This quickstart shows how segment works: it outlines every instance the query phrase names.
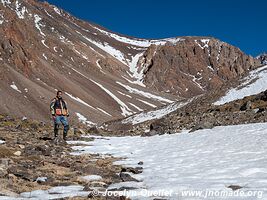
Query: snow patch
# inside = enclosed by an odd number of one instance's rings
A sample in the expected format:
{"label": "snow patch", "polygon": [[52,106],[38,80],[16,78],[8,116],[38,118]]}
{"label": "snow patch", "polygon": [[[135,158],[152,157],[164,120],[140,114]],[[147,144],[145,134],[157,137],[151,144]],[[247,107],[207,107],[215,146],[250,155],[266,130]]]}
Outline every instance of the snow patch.
{"label": "snow patch", "polygon": [[16,86],[14,82],[13,81],[11,86],[10,84],[10,87],[20,93],[22,93],[21,90],[19,90],[17,86]]}
{"label": "snow patch", "polygon": [[218,55],[216,56],[216,60],[219,61],[221,53],[222,47],[222,46],[221,44],[219,48]]}
{"label": "snow patch", "polygon": [[0,25],[2,25],[4,21],[4,15],[0,13]]}
{"label": "snow patch", "polygon": [[93,28],[97,30],[103,34],[104,34],[118,41],[123,43],[132,45],[140,47],[148,47],[153,44],[158,45],[164,45],[168,42],[174,44],[175,44],[178,42],[184,40],[180,38],[169,38],[157,40],[149,40],[133,38],[133,39],[122,36],[120,36],[116,34],[103,30],[91,25]]}
{"label": "snow patch", "polygon": [[53,8],[56,13],[61,16],[61,11],[56,7]]}
{"label": "snow patch", "polygon": [[46,177],[38,177],[36,180],[36,182],[46,182],[48,178]]}
{"label": "snow patch", "polygon": [[102,177],[98,175],[87,175],[89,176],[84,176],[81,178],[87,181],[97,181],[102,179]]}
{"label": "snow patch", "polygon": [[120,51],[111,46],[106,42],[105,42],[102,44],[101,42],[97,42],[81,34],[80,32],[76,31],[79,34],[85,39],[96,46],[110,55],[124,64],[126,65],[129,63],[127,63],[123,53]]}
{"label": "snow patch", "polygon": [[48,10],[44,10],[49,17],[53,18],[55,18],[46,11]]}
{"label": "snow patch", "polygon": [[192,77],[192,82],[198,87],[202,90],[204,91],[204,89],[201,85],[201,84],[196,81],[199,80],[196,76],[186,73],[185,73],[181,71],[181,73],[185,74],[184,75]]}
{"label": "snow patch", "polygon": [[11,4],[10,0],[1,0],[1,4],[2,3],[5,8],[7,6],[5,5]]}
{"label": "snow patch", "polygon": [[27,11],[28,14],[28,12],[25,6],[21,7],[21,3],[18,2],[18,0],[16,0],[15,4],[16,8],[15,6],[15,11],[19,19],[24,19],[24,16]]}
{"label": "snow patch", "polygon": [[[267,90],[267,65],[266,65],[250,72],[248,76],[242,81],[244,81],[239,87],[230,89],[226,94],[226,95],[222,97],[217,101],[213,104],[216,105],[221,105],[235,100],[244,98],[244,97],[257,94],[266,90]],[[238,88],[242,87],[241,88],[241,89]]]}
{"label": "snow patch", "polygon": [[99,63],[100,59],[99,58],[96,62],[96,63],[99,69],[100,68],[102,71],[102,68],[100,64]]}
{"label": "snow patch", "polygon": [[140,52],[142,53],[139,53],[134,56],[133,55],[131,60],[132,61],[128,60],[129,65],[129,69],[131,73],[131,74],[128,75],[132,76],[130,77],[135,79],[137,80],[131,83],[134,83],[144,87],[146,86],[143,83],[143,79],[144,73],[143,75],[144,68],[138,71],[138,65],[137,65],[140,58],[141,57],[143,56],[144,52]]}
{"label": "snow patch", "polygon": [[82,53],[75,49],[75,47],[73,47],[73,50],[80,55],[82,55],[80,56],[86,60],[88,60],[88,57]]}
{"label": "snow patch", "polygon": [[192,101],[188,101],[186,102],[182,102],[176,103],[176,102],[169,105],[163,108],[157,110],[146,112],[140,113],[129,117],[123,120],[122,123],[127,124],[125,123],[130,123],[134,125],[155,119],[159,119],[163,117],[172,112],[173,112],[179,108],[180,108],[186,105]]}
{"label": "snow patch", "polygon": [[117,91],[118,93],[124,96],[126,96],[130,98],[133,98],[131,96],[119,91]]}
{"label": "snow patch", "polygon": [[163,102],[169,103],[173,103],[174,102],[170,100],[162,97],[160,96],[159,96],[146,92],[133,88],[127,85],[125,85],[117,81],[116,83],[117,83],[126,89],[131,93],[137,94],[141,96],[142,96],[156,100]]}
{"label": "snow patch", "polygon": [[127,116],[133,114],[132,112],[125,103],[120,100],[120,99],[107,89],[103,86],[95,81],[91,79],[90,80],[97,85],[103,90],[118,103],[120,106],[122,113],[123,116]]}
{"label": "snow patch", "polygon": [[0,140],[0,144],[4,144],[5,142],[6,141]]}
{"label": "snow patch", "polygon": [[201,44],[197,41],[199,40],[195,40],[195,41],[201,49],[209,48],[209,45],[208,45],[210,41],[209,39],[201,39],[200,41],[204,44]]}
{"label": "snow patch", "polygon": [[82,100],[78,97],[74,97],[73,95],[66,92],[64,93],[67,95],[72,99],[73,99],[78,102],[90,108],[95,110],[95,108],[84,101]]}
{"label": "snow patch", "polygon": [[84,124],[88,125],[89,126],[94,125],[92,126],[96,125],[96,123],[89,121],[88,121],[86,117],[81,114],[77,112],[76,113],[76,114],[78,118],[78,120]]}
{"label": "snow patch", "polygon": [[[169,199],[189,199],[189,198],[180,196],[182,191],[217,191],[234,192],[226,186],[233,185],[239,185],[243,187],[239,191],[241,192],[256,191],[261,191],[262,198],[266,200],[267,184],[266,180],[267,172],[266,168],[267,150],[267,123],[252,124],[231,126],[220,126],[212,129],[200,130],[193,133],[189,133],[185,131],[175,134],[149,137],[145,138],[138,136],[116,137],[101,137],[89,142],[87,146],[76,146],[72,147],[76,152],[72,154],[79,155],[85,153],[111,155],[123,159],[114,163],[115,164],[133,167],[137,167],[139,161],[143,161],[143,173],[131,176],[142,181],[134,185],[140,188],[144,187],[150,191],[173,191],[173,196]],[[221,199],[243,200],[244,199],[251,200],[257,197],[232,196]],[[109,187],[116,188],[124,186],[133,186],[132,182],[126,182],[126,184],[114,185]],[[202,196],[190,196],[191,199],[207,199]],[[152,199],[136,196],[129,198],[134,199]],[[210,197],[209,199],[214,199],[214,197]]]}
{"label": "snow patch", "polygon": [[140,108],[134,104],[129,102],[129,104],[135,108],[139,111],[142,112],[144,110]]}
{"label": "snow patch", "polygon": [[44,52],[42,55],[47,61],[48,59],[47,57]]}
{"label": "snow patch", "polygon": [[156,108],[157,106],[153,104],[143,100],[137,98],[137,100],[151,107]]}
{"label": "snow patch", "polygon": [[206,67],[212,71],[214,71],[214,69],[209,65]]}
{"label": "snow patch", "polygon": [[91,79],[90,79],[86,76],[77,70],[73,68],[71,69],[85,78],[96,84],[98,86],[103,90],[110,96],[120,105],[120,110],[121,108],[122,114],[123,116],[127,116],[133,114],[132,112],[125,103],[124,103],[115,95],[103,86],[95,81]]}
{"label": "snow patch", "polygon": [[47,48],[49,49],[49,47],[45,44],[45,40],[43,40],[45,39],[41,40],[42,44]]}
{"label": "snow patch", "polygon": [[111,117],[113,116],[111,115],[107,112],[104,110],[100,108],[97,108],[98,110],[107,115]]}
{"label": "snow patch", "polygon": [[39,31],[42,36],[47,36],[42,32],[41,27],[45,26],[40,23],[40,22],[42,19],[39,15],[35,14],[34,17],[35,26]]}
{"label": "snow patch", "polygon": [[[19,197],[18,198],[12,197],[9,199],[20,199],[24,198],[29,199],[59,199],[77,197],[77,196],[84,197],[88,196],[90,192],[83,191],[84,187],[79,185],[71,185],[69,186],[61,186],[53,187],[47,190],[36,190],[34,191],[21,193]],[[10,198],[4,197],[2,198],[4,199],[8,199]],[[1,200],[1,196],[0,198]]]}

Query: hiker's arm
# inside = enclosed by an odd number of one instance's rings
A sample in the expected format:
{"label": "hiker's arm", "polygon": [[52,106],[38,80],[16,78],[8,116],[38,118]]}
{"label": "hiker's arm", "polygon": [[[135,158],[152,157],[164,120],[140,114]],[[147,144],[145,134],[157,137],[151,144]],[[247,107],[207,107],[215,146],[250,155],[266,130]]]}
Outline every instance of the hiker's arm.
{"label": "hiker's arm", "polygon": [[69,117],[69,113],[67,105],[67,104],[66,100],[65,103],[66,109],[67,117]]}
{"label": "hiker's arm", "polygon": [[55,114],[54,106],[55,104],[55,100],[52,100],[51,104],[50,105],[50,111],[53,117]]}

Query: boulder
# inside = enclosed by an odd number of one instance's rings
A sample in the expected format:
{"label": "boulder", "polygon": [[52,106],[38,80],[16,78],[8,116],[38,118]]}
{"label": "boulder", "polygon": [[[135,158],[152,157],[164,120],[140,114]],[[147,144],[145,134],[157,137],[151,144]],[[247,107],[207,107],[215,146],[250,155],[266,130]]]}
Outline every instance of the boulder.
{"label": "boulder", "polygon": [[189,132],[193,132],[197,130],[206,129],[212,129],[214,127],[214,123],[213,122],[205,121],[207,122],[203,122],[193,127]]}
{"label": "boulder", "polygon": [[121,170],[121,172],[130,172],[134,174],[139,174],[143,172],[143,168],[141,167],[134,167],[136,168],[132,167],[123,167]]}
{"label": "boulder", "polygon": [[137,179],[133,178],[130,174],[122,172],[120,172],[120,175],[119,175],[122,181],[125,182],[134,181],[135,182],[139,182]]}
{"label": "boulder", "polygon": [[22,152],[21,154],[21,151],[18,151],[14,152],[14,155],[17,156],[21,156]]}

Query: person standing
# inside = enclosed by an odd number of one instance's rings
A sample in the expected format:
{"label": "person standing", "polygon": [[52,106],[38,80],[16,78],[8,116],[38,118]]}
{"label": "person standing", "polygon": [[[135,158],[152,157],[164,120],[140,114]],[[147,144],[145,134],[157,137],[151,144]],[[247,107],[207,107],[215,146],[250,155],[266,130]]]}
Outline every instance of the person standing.
{"label": "person standing", "polygon": [[64,127],[63,134],[63,139],[66,140],[68,131],[69,129],[69,125],[67,117],[69,117],[69,113],[67,108],[67,104],[65,100],[62,97],[62,91],[57,91],[56,97],[52,99],[51,103],[50,104],[50,109],[54,123],[54,135],[56,139],[58,136],[59,127],[62,123]]}

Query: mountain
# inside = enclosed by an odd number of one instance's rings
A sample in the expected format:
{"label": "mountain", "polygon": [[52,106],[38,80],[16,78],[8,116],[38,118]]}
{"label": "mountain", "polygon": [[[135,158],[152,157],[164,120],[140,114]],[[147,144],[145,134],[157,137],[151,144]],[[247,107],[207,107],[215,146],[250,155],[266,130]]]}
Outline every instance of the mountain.
{"label": "mountain", "polygon": [[139,113],[119,120],[115,120],[104,123],[101,128],[110,134],[129,135],[139,135],[150,136],[155,134],[176,133],[185,130],[189,130],[194,131],[200,129],[210,129],[216,126],[222,126],[243,124],[252,123],[261,123],[266,122],[267,104],[267,65],[265,65],[249,72],[249,74],[243,78],[229,85],[227,83],[223,85],[220,91],[212,91],[207,94],[180,101],[148,111]]}
{"label": "mountain", "polygon": [[259,59],[262,64],[266,65],[267,63],[267,53],[263,53],[261,54],[255,58]]}
{"label": "mountain", "polygon": [[72,16],[68,13],[50,4],[33,0],[18,0],[14,1],[2,0],[0,4],[0,89],[1,93],[0,100],[0,112],[20,117],[25,117],[38,120],[49,121],[49,104],[58,89],[63,90],[65,98],[70,109],[71,119],[73,123],[80,121],[88,125],[93,125],[120,118],[175,102],[175,101],[194,97],[201,94],[205,94],[218,89],[225,83],[229,83],[247,75],[249,71],[260,66],[260,61],[244,53],[236,47],[210,37],[182,37],[153,40],[139,39],[115,33],[93,23],[82,21]]}

